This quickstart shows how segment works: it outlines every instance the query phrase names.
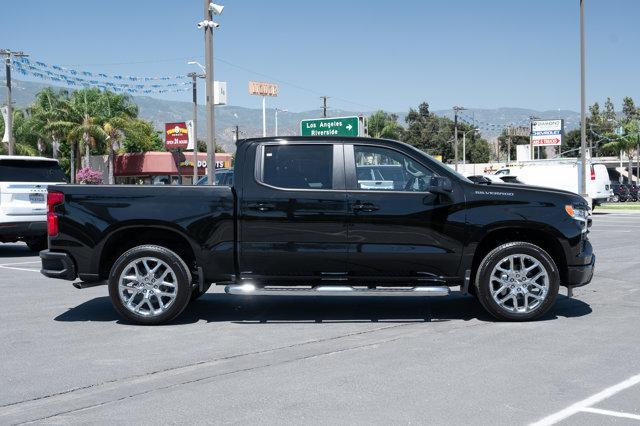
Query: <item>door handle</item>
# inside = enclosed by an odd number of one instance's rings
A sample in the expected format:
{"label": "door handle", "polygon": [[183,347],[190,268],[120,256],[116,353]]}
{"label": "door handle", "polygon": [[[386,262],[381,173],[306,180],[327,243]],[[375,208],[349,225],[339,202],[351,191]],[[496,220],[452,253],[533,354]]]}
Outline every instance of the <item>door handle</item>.
{"label": "door handle", "polygon": [[253,204],[249,204],[247,207],[252,210],[256,210],[262,212],[273,210],[275,206],[272,204],[264,202],[258,202]]}
{"label": "door handle", "polygon": [[371,212],[379,210],[379,208],[373,204],[371,203],[365,203],[357,202],[351,206],[354,211],[369,212]]}

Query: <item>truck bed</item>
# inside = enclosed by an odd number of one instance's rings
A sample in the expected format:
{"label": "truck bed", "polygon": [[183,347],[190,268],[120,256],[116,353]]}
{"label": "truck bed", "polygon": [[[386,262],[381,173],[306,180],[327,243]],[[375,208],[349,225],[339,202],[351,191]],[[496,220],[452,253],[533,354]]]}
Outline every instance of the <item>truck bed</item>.
{"label": "truck bed", "polygon": [[56,208],[59,219],[60,232],[58,237],[50,239],[50,250],[67,252],[76,260],[75,272],[81,279],[89,281],[104,279],[104,257],[108,255],[111,246],[129,245],[151,230],[163,229],[162,236],[168,238],[180,238],[193,253],[194,260],[204,267],[205,277],[210,269],[217,271],[217,276],[207,278],[221,279],[220,274],[233,275],[234,223],[234,209],[235,197],[231,187],[192,186],[144,186],[56,185],[49,188],[49,192],[60,192],[64,194],[64,203]]}

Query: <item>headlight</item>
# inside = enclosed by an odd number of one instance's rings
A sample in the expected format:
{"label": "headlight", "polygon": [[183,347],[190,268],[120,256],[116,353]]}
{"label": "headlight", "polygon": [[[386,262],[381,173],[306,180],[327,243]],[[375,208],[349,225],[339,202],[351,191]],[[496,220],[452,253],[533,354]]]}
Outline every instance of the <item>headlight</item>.
{"label": "headlight", "polygon": [[588,220],[588,216],[589,214],[587,209],[571,206],[573,205],[566,205],[565,210],[569,216],[576,220],[580,221],[585,222]]}
{"label": "headlight", "polygon": [[565,210],[568,215],[575,220],[579,222],[582,229],[582,233],[586,233],[590,225],[589,212],[588,208],[578,207],[571,205],[565,205]]}

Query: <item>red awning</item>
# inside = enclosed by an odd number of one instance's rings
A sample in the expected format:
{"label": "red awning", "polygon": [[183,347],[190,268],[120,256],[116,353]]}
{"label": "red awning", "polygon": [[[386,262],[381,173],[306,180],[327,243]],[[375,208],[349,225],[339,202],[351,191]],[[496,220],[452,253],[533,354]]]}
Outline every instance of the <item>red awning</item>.
{"label": "red awning", "polygon": [[[114,176],[170,175],[193,175],[193,153],[186,152],[175,155],[170,152],[147,152],[145,153],[130,153],[117,155],[115,159]],[[216,162],[222,161],[226,162],[231,160],[231,154],[225,153],[216,153]],[[206,153],[198,153],[198,160],[202,165],[206,164]],[[199,176],[205,173],[205,167],[198,167]],[[178,168],[176,162],[184,164],[180,166],[180,173],[178,173]]]}

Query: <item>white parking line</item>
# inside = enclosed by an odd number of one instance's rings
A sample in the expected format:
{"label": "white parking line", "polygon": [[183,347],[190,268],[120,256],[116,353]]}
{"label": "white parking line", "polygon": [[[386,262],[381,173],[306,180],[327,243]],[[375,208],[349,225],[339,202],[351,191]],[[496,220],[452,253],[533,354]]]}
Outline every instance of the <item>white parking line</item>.
{"label": "white parking line", "polygon": [[532,426],[546,426],[553,425],[563,420],[580,412],[584,412],[592,408],[590,407],[624,390],[640,383],[640,374],[639,374],[629,378],[629,379],[607,388],[600,392],[574,404],[564,409],[542,419],[532,424]]}
{"label": "white parking line", "polygon": [[31,269],[14,267],[8,266],[0,265],[0,268],[5,269],[16,270],[25,271],[36,272],[40,272],[40,270],[38,269]]}
{"label": "white parking line", "polygon": [[606,415],[616,417],[627,418],[636,420],[640,420],[640,415],[615,411],[601,409],[589,407],[581,410],[581,411],[590,413]]}
{"label": "white parking line", "polygon": [[40,260],[36,260],[36,261],[18,262],[13,262],[4,264],[0,264],[0,266],[9,266],[25,264],[39,263],[42,261]]}

